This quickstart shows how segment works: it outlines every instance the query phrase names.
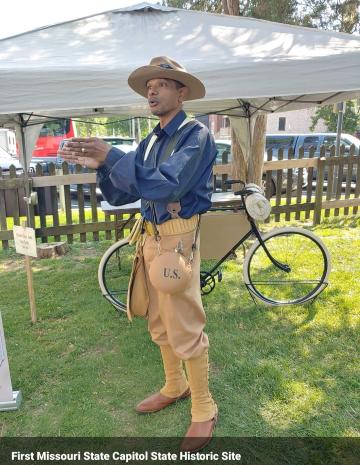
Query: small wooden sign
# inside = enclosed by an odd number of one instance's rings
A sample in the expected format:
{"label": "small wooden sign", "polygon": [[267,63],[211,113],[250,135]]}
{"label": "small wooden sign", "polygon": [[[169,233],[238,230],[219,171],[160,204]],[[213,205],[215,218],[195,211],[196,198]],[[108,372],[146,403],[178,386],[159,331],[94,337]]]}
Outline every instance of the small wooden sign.
{"label": "small wooden sign", "polygon": [[35,229],[27,227],[13,225],[13,232],[15,244],[16,252],[20,254],[26,255],[28,256],[37,257],[37,247],[35,235]]}
{"label": "small wooden sign", "polygon": [[30,306],[31,319],[34,324],[37,321],[36,310],[35,296],[33,284],[33,276],[31,264],[31,257],[37,257],[37,247],[35,233],[35,229],[27,227],[25,220],[21,226],[13,225],[13,233],[16,251],[17,253],[25,255],[25,264],[27,276],[28,287]]}

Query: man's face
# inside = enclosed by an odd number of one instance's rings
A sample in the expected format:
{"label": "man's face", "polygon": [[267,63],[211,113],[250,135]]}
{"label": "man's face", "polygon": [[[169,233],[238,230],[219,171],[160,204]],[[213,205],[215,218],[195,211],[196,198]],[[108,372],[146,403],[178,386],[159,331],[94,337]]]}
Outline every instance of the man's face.
{"label": "man's face", "polygon": [[157,78],[147,81],[147,91],[149,107],[152,114],[159,117],[164,116],[181,107],[184,99],[185,92],[186,87],[180,87],[176,81],[170,79]]}

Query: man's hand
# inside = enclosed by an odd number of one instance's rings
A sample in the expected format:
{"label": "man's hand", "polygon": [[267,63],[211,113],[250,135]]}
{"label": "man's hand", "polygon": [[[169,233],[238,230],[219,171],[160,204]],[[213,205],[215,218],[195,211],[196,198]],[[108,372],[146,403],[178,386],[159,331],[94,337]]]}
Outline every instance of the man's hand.
{"label": "man's hand", "polygon": [[101,139],[93,137],[89,138],[73,138],[67,142],[61,150],[58,150],[58,155],[66,161],[71,163],[75,163],[92,169],[96,169],[103,165],[108,153],[112,147]]}

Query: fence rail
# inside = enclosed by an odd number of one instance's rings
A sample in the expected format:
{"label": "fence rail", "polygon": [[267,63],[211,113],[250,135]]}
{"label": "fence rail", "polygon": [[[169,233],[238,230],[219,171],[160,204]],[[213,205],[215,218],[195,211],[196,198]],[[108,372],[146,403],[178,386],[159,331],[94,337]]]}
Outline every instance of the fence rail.
{"label": "fence rail", "polygon": [[[282,219],[288,220],[312,219],[314,224],[319,224],[324,217],[357,214],[360,206],[360,155],[355,153],[355,149],[352,145],[348,154],[342,146],[339,157],[335,157],[335,146],[328,150],[323,146],[320,151],[320,157],[316,157],[313,148],[304,158],[304,150],[300,149],[297,159],[291,149],[286,153],[280,149],[275,160],[272,152],[268,151],[268,160],[264,163],[263,174],[266,195],[272,203],[271,219],[278,221]],[[63,163],[61,173],[53,164],[49,164],[49,175],[44,174],[41,165],[37,165],[35,176],[28,179],[29,187],[38,193],[38,204],[31,207],[30,223],[36,230],[36,236],[43,242],[47,242],[52,236],[56,242],[65,237],[70,244],[78,234],[81,242],[88,240],[99,240],[99,234],[104,231],[106,239],[122,235],[125,228],[131,227],[134,220],[134,213],[129,215],[104,213],[99,210],[96,189],[96,172],[84,172],[81,166],[75,166],[75,173],[70,174],[68,163]],[[22,217],[26,216],[25,204],[23,200],[26,180],[12,167],[7,174],[0,172],[0,242],[3,248],[9,248],[9,241],[13,239],[12,224],[20,224]],[[214,190],[229,190],[224,181],[233,176],[233,164],[226,163],[219,165],[214,165]],[[227,161],[226,154],[223,161]]]}

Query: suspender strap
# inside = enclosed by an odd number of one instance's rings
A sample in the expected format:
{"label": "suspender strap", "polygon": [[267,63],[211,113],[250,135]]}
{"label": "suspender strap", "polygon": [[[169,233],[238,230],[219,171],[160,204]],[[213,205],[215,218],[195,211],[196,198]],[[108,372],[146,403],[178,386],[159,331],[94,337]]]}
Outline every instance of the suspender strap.
{"label": "suspender strap", "polygon": [[[177,144],[183,132],[179,130],[186,126],[191,126],[196,124],[196,120],[191,120],[187,117],[179,126],[174,134],[171,138],[164,152],[160,154],[158,165],[167,161],[172,155]],[[168,211],[173,219],[178,217],[178,213],[181,209],[180,201],[176,202],[172,202],[168,204]],[[147,159],[154,144],[157,139],[157,135],[153,134],[147,146],[146,151],[144,157],[144,161]],[[156,214],[154,205],[154,201],[149,201],[152,213],[153,218],[154,232],[156,237],[160,236],[159,235],[156,229]]]}
{"label": "suspender strap", "polygon": [[155,134],[153,134],[147,146],[146,151],[144,157],[144,162],[147,159],[154,144],[157,138],[157,135]]}
{"label": "suspender strap", "polygon": [[179,127],[175,134],[172,136],[166,148],[166,149],[161,155],[159,159],[159,164],[160,164],[166,161],[171,157],[178,142],[179,141],[182,134],[181,128],[185,126],[191,126],[197,123],[196,122],[195,120],[191,120],[187,117]]}

